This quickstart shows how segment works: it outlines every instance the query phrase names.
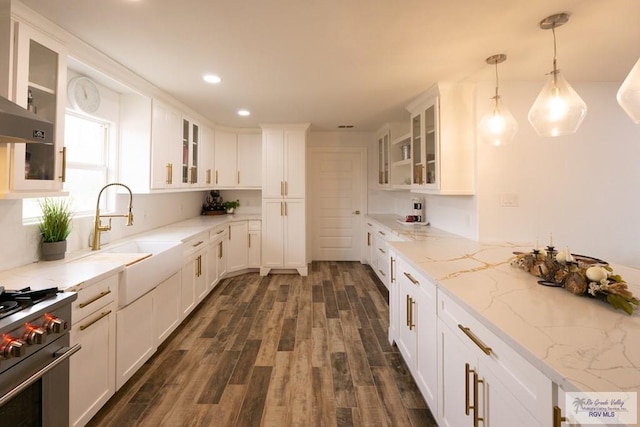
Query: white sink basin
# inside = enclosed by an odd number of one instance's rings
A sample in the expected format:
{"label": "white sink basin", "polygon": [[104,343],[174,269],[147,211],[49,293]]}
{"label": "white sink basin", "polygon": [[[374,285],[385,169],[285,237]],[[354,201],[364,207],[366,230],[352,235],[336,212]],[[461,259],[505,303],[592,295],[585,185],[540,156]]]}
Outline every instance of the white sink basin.
{"label": "white sink basin", "polygon": [[183,255],[182,242],[131,241],[101,250],[102,253],[134,254],[151,254],[149,256],[126,266],[120,282],[118,294],[119,306],[122,307],[129,304],[180,270],[183,262]]}

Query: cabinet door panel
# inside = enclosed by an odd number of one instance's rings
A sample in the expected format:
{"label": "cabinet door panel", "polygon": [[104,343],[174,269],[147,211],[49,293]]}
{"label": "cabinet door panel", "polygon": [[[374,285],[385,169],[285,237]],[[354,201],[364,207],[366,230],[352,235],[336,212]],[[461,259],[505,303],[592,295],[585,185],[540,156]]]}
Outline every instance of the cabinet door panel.
{"label": "cabinet door panel", "polygon": [[465,364],[469,363],[472,369],[475,358],[470,359],[466,357],[468,350],[462,341],[442,322],[438,320],[438,348],[440,359],[439,379],[440,389],[438,409],[438,425],[449,427],[473,427],[473,417],[465,412],[466,405],[465,400],[466,396],[471,403],[473,396],[467,390],[465,384]]}
{"label": "cabinet door panel", "polygon": [[437,377],[438,373],[437,364],[437,337],[436,290],[435,286],[422,277],[420,278],[420,288],[416,293],[417,302],[414,311],[417,338],[416,347],[416,372],[415,379],[429,407],[436,408],[437,402]]}
{"label": "cabinet door panel", "polygon": [[258,230],[254,231],[249,231],[248,265],[249,268],[259,268],[261,264],[261,231]]}
{"label": "cabinet door panel", "polygon": [[214,155],[215,171],[214,186],[219,187],[237,187],[237,138],[235,133],[215,131]]}
{"label": "cabinet door panel", "polygon": [[[84,426],[110,398],[115,392],[115,333],[116,325],[115,304],[111,304],[84,319],[73,326],[70,337],[72,345],[81,344],[83,350],[70,357],[70,408],[70,421],[72,426]],[[97,319],[100,319],[89,326],[85,326]],[[112,309],[111,313],[99,318]],[[86,327],[80,330],[81,325]]]}
{"label": "cabinet door panel", "polygon": [[301,238],[305,233],[306,228],[305,221],[305,200],[295,200],[287,199],[284,203],[285,216],[284,216],[286,227],[284,236],[285,242],[285,256],[284,263],[285,267],[300,267],[306,265],[305,252],[305,239]]}
{"label": "cabinet door panel", "polygon": [[285,179],[284,168],[284,131],[264,131],[263,136],[262,158],[263,192],[263,198],[276,198],[284,196],[283,184]]}
{"label": "cabinet door panel", "polygon": [[210,245],[207,251],[207,280],[209,288],[212,289],[219,283],[218,265],[217,259],[218,255],[218,246],[216,240],[210,244]]}
{"label": "cabinet door panel", "polygon": [[151,159],[152,165],[151,188],[156,189],[175,187],[179,186],[181,169],[179,148],[180,146],[182,120],[180,112],[153,99],[152,110],[152,142]]}
{"label": "cabinet door panel", "polygon": [[284,233],[284,202],[280,200],[263,200],[263,206],[262,213],[263,217],[262,232],[262,266],[267,267],[281,267],[284,263],[284,243],[283,239]]}
{"label": "cabinet door panel", "polygon": [[305,198],[306,156],[306,141],[305,132],[301,131],[285,131],[285,145],[286,149],[285,154],[285,196],[291,198]]}
{"label": "cabinet door panel", "polygon": [[176,273],[156,287],[153,292],[154,299],[153,304],[153,313],[156,341],[156,345],[161,344],[176,328],[179,325],[181,317],[180,306],[180,273]]}
{"label": "cabinet door panel", "polygon": [[262,184],[262,136],[259,134],[239,134],[237,146],[238,160],[238,186],[245,188],[260,188]]}
{"label": "cabinet door panel", "polygon": [[234,222],[229,225],[228,252],[227,263],[227,271],[231,272],[247,268],[248,262],[248,225],[247,221],[241,221],[239,222]]}

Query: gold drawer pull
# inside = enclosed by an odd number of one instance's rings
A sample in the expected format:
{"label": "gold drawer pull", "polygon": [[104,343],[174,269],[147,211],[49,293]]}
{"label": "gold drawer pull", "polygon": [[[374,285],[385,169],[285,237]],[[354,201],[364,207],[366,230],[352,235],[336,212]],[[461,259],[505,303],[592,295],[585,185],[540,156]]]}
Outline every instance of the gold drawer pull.
{"label": "gold drawer pull", "polygon": [[196,247],[202,244],[203,242],[204,241],[199,241],[199,242],[192,245],[192,247]]}
{"label": "gold drawer pull", "polygon": [[86,307],[96,301],[111,293],[111,290],[107,290],[100,293],[100,294],[86,302],[81,303],[79,304],[79,308],[83,308]]}
{"label": "gold drawer pull", "polygon": [[386,254],[386,253],[382,248],[378,248],[381,253]]}
{"label": "gold drawer pull", "polygon": [[393,283],[395,282],[395,275],[394,268],[395,260],[392,256],[390,259],[390,282]]}
{"label": "gold drawer pull", "polygon": [[566,417],[562,416],[561,408],[557,407],[559,406],[554,406],[553,409],[553,427],[561,427],[561,423],[564,422],[568,421]]}
{"label": "gold drawer pull", "polygon": [[458,324],[459,329],[460,329],[487,355],[489,355],[492,353],[492,349],[484,344],[482,341],[471,332],[470,328],[464,326],[460,324]]}
{"label": "gold drawer pull", "polygon": [[100,320],[109,315],[112,311],[113,310],[109,310],[109,311],[101,313],[101,315],[97,318],[88,323],[88,324],[80,326],[80,331],[83,331],[99,321]]}
{"label": "gold drawer pull", "polygon": [[474,371],[470,369],[470,367],[469,363],[465,363],[465,413],[468,417],[471,407],[470,408],[469,387],[469,377],[470,373],[474,372]]}
{"label": "gold drawer pull", "polygon": [[415,285],[419,285],[419,281],[414,278],[413,277],[412,275],[406,272],[404,272],[404,275]]}

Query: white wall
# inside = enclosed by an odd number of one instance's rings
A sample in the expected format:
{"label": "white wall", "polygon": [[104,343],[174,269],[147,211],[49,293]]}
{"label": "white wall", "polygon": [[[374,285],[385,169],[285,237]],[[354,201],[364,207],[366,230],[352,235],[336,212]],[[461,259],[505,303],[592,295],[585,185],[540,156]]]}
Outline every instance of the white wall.
{"label": "white wall", "polygon": [[[519,131],[511,145],[502,148],[478,144],[478,177],[479,239],[485,241],[533,241],[538,237],[541,244],[548,244],[549,233],[553,233],[555,246],[568,247],[574,252],[632,266],[640,267],[640,196],[637,186],[640,182],[640,126],[633,124],[616,102],[616,94],[620,83],[576,83],[572,84],[588,106],[588,115],[575,135],[552,138],[539,138],[527,120],[528,110],[542,87],[542,82],[500,84],[501,95],[519,123]],[[491,84],[477,86],[478,115],[485,111],[493,89]],[[500,196],[506,193],[517,194],[520,207],[510,208],[500,206]]]}

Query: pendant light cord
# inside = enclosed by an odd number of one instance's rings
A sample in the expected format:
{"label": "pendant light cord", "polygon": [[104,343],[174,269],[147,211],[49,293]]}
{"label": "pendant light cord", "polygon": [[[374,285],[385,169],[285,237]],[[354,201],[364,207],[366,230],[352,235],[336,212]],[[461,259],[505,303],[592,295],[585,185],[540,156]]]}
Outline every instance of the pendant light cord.
{"label": "pendant light cord", "polygon": [[551,29],[552,30],[553,38],[554,55],[553,58],[553,72],[552,70],[554,85],[555,86],[557,82],[557,76],[558,72],[557,67],[557,47],[555,29],[555,25],[553,25]]}
{"label": "pendant light cord", "polygon": [[498,76],[498,63],[496,60],[495,65],[495,71],[496,85],[495,92],[496,106],[499,97],[498,92],[498,87],[499,83]]}

